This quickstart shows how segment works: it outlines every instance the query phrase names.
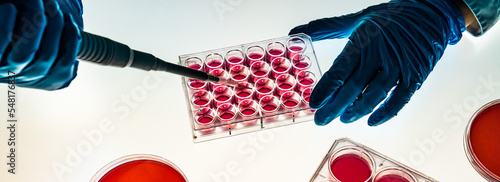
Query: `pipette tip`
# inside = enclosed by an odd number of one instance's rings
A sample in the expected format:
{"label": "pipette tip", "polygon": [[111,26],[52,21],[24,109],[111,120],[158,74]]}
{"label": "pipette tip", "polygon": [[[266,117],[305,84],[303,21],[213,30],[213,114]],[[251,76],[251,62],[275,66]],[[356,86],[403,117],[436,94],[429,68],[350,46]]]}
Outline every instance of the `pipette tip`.
{"label": "pipette tip", "polygon": [[237,87],[239,86],[238,82],[233,81],[229,79],[227,79],[219,78],[218,84],[219,82],[219,84],[223,84],[233,87]]}
{"label": "pipette tip", "polygon": [[232,80],[227,79],[219,78],[219,82],[217,83],[223,84],[236,88],[251,88],[246,85],[249,83],[243,83],[241,84]]}

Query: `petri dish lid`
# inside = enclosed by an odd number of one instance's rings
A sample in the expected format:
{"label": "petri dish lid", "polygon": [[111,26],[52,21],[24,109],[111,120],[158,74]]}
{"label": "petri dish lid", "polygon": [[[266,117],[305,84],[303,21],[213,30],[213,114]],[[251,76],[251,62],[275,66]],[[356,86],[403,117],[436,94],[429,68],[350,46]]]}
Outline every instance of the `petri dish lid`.
{"label": "petri dish lid", "polygon": [[119,158],[109,163],[98,171],[89,182],[133,182],[137,181],[146,182],[165,181],[174,182],[189,182],[181,170],[173,163],[159,156],[148,154],[134,154]]}

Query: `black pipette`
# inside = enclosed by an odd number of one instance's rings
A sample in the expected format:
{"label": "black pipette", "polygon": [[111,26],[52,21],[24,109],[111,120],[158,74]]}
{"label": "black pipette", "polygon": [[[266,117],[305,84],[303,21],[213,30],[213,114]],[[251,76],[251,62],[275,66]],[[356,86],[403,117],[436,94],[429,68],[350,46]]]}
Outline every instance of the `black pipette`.
{"label": "black pipette", "polygon": [[149,71],[153,70],[156,71],[164,71],[183,76],[205,81],[213,82],[228,85],[233,87],[238,86],[238,83],[231,80],[223,79],[207,73],[164,61],[150,54],[135,50],[130,49],[128,46],[110,39],[82,31],[81,33],[82,39],[79,50],[78,49],[77,59],[96,63],[102,65],[120,67],[131,67]]}

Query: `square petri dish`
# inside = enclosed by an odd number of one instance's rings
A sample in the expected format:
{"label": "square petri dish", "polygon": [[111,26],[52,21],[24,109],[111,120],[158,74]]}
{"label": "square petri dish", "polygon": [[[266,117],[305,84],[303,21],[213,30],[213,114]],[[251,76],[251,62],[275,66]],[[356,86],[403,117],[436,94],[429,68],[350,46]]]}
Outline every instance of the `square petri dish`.
{"label": "square petri dish", "polygon": [[311,178],[310,182],[339,182],[343,181],[360,182],[438,182],[438,181],[422,173],[386,156],[368,147],[347,138],[340,138],[335,141],[320,164],[318,168]]}

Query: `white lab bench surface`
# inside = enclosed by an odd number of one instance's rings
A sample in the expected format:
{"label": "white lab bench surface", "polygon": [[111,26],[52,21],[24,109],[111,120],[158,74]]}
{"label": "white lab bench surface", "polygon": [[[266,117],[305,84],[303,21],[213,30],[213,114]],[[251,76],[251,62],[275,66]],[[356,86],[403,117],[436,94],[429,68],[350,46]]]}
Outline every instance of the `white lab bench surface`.
{"label": "white lab bench surface", "polygon": [[[500,25],[497,25],[479,39],[466,33],[458,45],[450,46],[421,88],[397,116],[379,127],[368,127],[367,116],[351,124],[343,124],[337,119],[326,126],[316,126],[313,121],[199,143],[193,143],[186,103],[181,85],[181,77],[167,73],[105,67],[80,61],[78,76],[68,88],[52,92],[21,88],[17,89],[17,116],[16,175],[7,173],[8,137],[7,122],[3,121],[0,138],[0,151],[2,164],[0,181],[55,181],[82,182],[89,181],[98,170],[108,163],[122,156],[133,154],[153,154],[166,158],[179,166],[191,182],[309,181],[336,138],[348,137],[440,181],[485,181],[468,162],[463,145],[463,134],[469,119],[480,106],[500,97]],[[164,60],[177,63],[179,55],[198,52],[278,37],[286,36],[291,28],[315,19],[351,13],[385,1],[379,0],[314,0],[310,1],[260,0],[186,0],[182,1],[150,0],[135,1],[131,0],[84,0],[85,31],[104,36],[126,44],[135,49],[151,53]],[[314,46],[322,71],[326,71],[347,41],[343,39],[315,42]],[[5,95],[1,97],[0,116],[7,121],[6,96],[7,84],[0,87]]]}

